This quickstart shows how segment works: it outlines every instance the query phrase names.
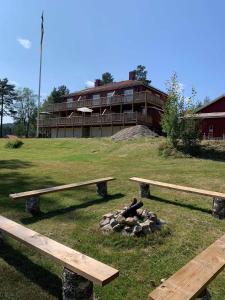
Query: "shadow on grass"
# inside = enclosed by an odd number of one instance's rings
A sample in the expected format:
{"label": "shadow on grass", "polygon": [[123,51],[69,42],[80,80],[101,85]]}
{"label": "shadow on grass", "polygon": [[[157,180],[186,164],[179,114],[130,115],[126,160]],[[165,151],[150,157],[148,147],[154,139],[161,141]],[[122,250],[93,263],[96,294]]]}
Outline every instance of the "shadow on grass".
{"label": "shadow on grass", "polygon": [[21,273],[27,278],[38,285],[44,290],[58,299],[62,299],[62,282],[58,276],[50,272],[41,266],[34,263],[27,257],[18,251],[8,244],[2,242],[0,249],[0,255],[2,259],[10,265],[14,267],[17,271]]}
{"label": "shadow on grass", "polygon": [[18,168],[27,168],[33,166],[33,163],[32,163],[28,161],[24,161],[16,159],[12,159],[10,160],[0,160],[0,169],[12,169],[14,170]]}
{"label": "shadow on grass", "polygon": [[75,210],[86,208],[93,205],[96,205],[104,203],[124,197],[124,194],[120,193],[117,193],[113,195],[109,195],[105,198],[97,199],[95,199],[78,204],[74,205],[64,208],[57,209],[46,213],[41,213],[39,216],[35,217],[30,217],[21,219],[21,222],[26,225],[31,224],[44,219],[48,219],[53,217],[58,216],[71,212]]}
{"label": "shadow on grass", "polygon": [[193,210],[200,211],[204,213],[211,214],[212,214],[212,210],[208,209],[195,206],[196,205],[188,204],[181,203],[174,201],[165,199],[155,196],[151,196],[150,200],[153,200],[158,201],[164,203],[173,205],[186,208]]}
{"label": "shadow on grass", "polygon": [[44,188],[46,187],[60,185],[61,183],[54,181],[50,178],[46,176],[41,175],[40,177],[29,175],[31,174],[24,174],[21,170],[24,168],[28,168],[33,166],[33,164],[29,162],[21,160],[14,159],[10,160],[0,160],[0,208],[5,209],[18,209],[18,211],[24,210],[24,201],[14,201],[9,198],[9,194],[21,192],[38,188]]}
{"label": "shadow on grass", "polygon": [[224,142],[220,142],[213,141],[203,144],[198,145],[194,146],[196,147],[186,148],[182,146],[178,146],[177,150],[184,154],[185,155],[189,155],[189,156],[201,159],[213,160],[216,161],[225,162],[225,144]]}

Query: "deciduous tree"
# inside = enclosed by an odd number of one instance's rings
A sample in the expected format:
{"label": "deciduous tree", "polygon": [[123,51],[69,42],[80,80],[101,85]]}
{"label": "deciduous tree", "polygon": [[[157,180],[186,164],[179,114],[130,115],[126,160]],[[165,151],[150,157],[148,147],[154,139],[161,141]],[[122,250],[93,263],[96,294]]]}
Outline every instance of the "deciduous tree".
{"label": "deciduous tree", "polygon": [[15,100],[17,95],[16,96],[15,85],[9,83],[8,79],[6,78],[3,79],[0,79],[0,138],[4,137],[3,136],[3,120],[4,116],[8,115],[12,115],[13,111],[13,100]]}
{"label": "deciduous tree", "polygon": [[37,109],[37,96],[31,89],[27,88],[22,88],[24,89],[19,89],[17,92],[17,98],[14,106],[15,112],[13,115],[13,117],[15,121],[15,127],[14,125],[15,130],[18,135],[23,135],[27,137],[32,136],[34,136],[35,132],[36,125]]}

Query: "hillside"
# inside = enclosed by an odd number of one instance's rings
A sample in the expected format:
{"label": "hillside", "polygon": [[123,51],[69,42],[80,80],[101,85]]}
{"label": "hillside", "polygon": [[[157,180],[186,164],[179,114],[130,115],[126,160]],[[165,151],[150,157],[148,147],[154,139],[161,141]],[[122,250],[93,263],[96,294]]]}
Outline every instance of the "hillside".
{"label": "hillside", "polygon": [[[192,158],[165,158],[158,156],[157,147],[162,138],[143,138],[139,140],[115,142],[108,138],[100,139],[35,139],[25,140],[22,149],[4,149],[5,140],[0,140],[0,210],[2,215],[10,218],[49,237],[110,265],[120,270],[120,277],[104,288],[95,286],[96,297],[100,300],[129,300],[146,299],[149,292],[159,285],[162,278],[167,278],[224,233],[224,222],[211,217],[212,199],[154,187],[150,190],[154,197],[150,200],[144,199],[144,205],[168,223],[172,230],[172,234],[168,236],[157,235],[150,239],[143,239],[123,237],[116,234],[109,236],[102,235],[98,228],[98,222],[104,214],[124,206],[134,197],[138,197],[138,185],[128,180],[129,177],[135,176],[217,191],[225,192],[225,162]],[[62,267],[43,256],[8,238],[7,243],[0,247],[0,298],[5,300],[38,299],[42,300],[59,299],[61,294],[61,277]],[[13,201],[8,198],[8,194],[22,191],[97,178],[113,176],[118,179],[108,184],[108,189],[112,197],[106,202],[96,195],[94,186],[87,187],[77,190],[50,194],[41,197],[41,207],[44,212],[49,212],[41,219],[33,219],[24,210],[25,205],[24,200]],[[208,288],[216,300],[223,299],[225,292],[225,275],[223,271]]]}

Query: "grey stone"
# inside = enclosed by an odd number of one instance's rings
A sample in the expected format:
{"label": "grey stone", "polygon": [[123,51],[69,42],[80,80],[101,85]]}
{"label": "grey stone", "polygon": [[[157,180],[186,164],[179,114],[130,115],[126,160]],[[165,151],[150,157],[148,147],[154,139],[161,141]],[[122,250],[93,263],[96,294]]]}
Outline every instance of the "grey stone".
{"label": "grey stone", "polygon": [[97,194],[103,197],[103,198],[107,196],[107,182],[100,182],[102,183],[97,183],[96,186],[96,190]]}
{"label": "grey stone", "polygon": [[101,229],[103,232],[108,233],[112,232],[113,230],[112,226],[109,224],[106,225],[101,228]]}
{"label": "grey stone", "polygon": [[116,221],[120,224],[125,224],[126,223],[125,219],[126,218],[121,215],[117,215],[119,216],[116,218]]}
{"label": "grey stone", "polygon": [[212,214],[213,216],[220,219],[224,219],[225,217],[225,200],[224,198],[214,197],[213,199],[213,203]]}
{"label": "grey stone", "polygon": [[0,243],[1,245],[4,241],[4,234],[0,229]]}
{"label": "grey stone", "polygon": [[126,232],[131,233],[133,231],[133,227],[129,226],[125,226],[124,229]]}
{"label": "grey stone", "polygon": [[136,234],[138,234],[142,232],[142,227],[139,225],[135,225],[133,229],[133,233]]}
{"label": "grey stone", "polygon": [[196,298],[196,300],[211,300],[211,296],[208,290],[206,288],[204,291],[199,294]]}
{"label": "grey stone", "polygon": [[100,227],[102,227],[108,224],[109,224],[110,220],[109,218],[106,218],[100,221]]}
{"label": "grey stone", "polygon": [[127,219],[125,220],[127,225],[132,226],[136,225],[137,223],[136,219],[132,217],[127,217],[129,218],[125,218]]}
{"label": "grey stone", "polygon": [[118,232],[119,230],[120,232],[123,226],[120,224],[116,224],[113,228],[112,226],[113,230],[113,231],[117,231]]}
{"label": "grey stone", "polygon": [[32,216],[37,216],[41,213],[40,208],[40,198],[37,196],[33,197],[31,197],[26,199],[26,211],[32,214]]}
{"label": "grey stone", "polygon": [[110,219],[114,216],[113,213],[109,213],[104,215],[103,214],[103,218],[109,218]]}
{"label": "grey stone", "polygon": [[137,209],[136,211],[138,216],[141,216],[143,212],[143,209],[139,208],[141,209]]}
{"label": "grey stone", "polygon": [[149,211],[147,209],[143,209],[142,213],[142,217],[147,218],[149,215]]}
{"label": "grey stone", "polygon": [[157,215],[154,213],[149,213],[148,215],[148,219],[150,219],[152,221],[156,224],[157,220]]}
{"label": "grey stone", "polygon": [[150,191],[149,184],[141,183],[140,184],[140,197],[143,198],[150,198]]}
{"label": "grey stone", "polygon": [[62,290],[63,300],[94,300],[93,288],[93,284],[92,282],[77,274],[71,271],[66,268],[64,268],[62,276]]}
{"label": "grey stone", "polygon": [[113,217],[110,221],[110,225],[113,227],[117,225],[118,223]]}

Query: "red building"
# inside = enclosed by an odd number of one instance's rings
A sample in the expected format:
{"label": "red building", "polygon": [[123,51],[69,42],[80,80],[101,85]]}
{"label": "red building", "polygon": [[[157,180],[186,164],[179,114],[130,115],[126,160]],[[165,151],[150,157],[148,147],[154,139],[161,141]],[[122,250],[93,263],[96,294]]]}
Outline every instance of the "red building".
{"label": "red building", "polygon": [[222,95],[211,102],[198,109],[195,115],[200,121],[200,126],[203,137],[209,139],[220,139],[225,138],[225,95]]}
{"label": "red building", "polygon": [[86,89],[66,95],[62,99],[61,103],[52,104],[47,107],[45,112],[41,114],[39,122],[41,136],[46,137],[96,137],[109,136],[126,127],[141,124],[146,125],[150,128],[158,132],[160,131],[160,119],[164,103],[167,98],[167,94],[160,90],[152,86],[147,86],[142,82],[136,80],[134,71],[129,72],[129,80],[104,84],[98,78],[95,82],[95,87]]}

